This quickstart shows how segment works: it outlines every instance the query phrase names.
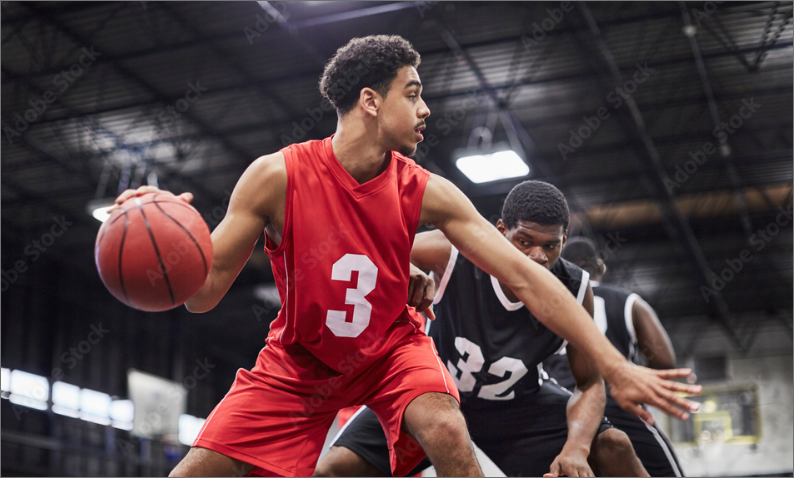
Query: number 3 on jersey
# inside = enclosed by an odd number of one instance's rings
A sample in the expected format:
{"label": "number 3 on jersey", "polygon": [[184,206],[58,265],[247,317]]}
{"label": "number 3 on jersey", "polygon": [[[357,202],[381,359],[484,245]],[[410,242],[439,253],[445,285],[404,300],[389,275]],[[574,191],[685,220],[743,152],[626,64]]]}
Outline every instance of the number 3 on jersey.
{"label": "number 3 on jersey", "polygon": [[[450,361],[446,364],[460,392],[472,392],[476,384],[476,379],[472,373],[480,372],[484,364],[484,358],[480,347],[464,337],[456,337],[455,346],[461,356],[456,366]],[[521,360],[509,357],[503,357],[490,365],[488,373],[501,377],[505,377],[506,371],[511,373],[507,379],[498,383],[482,386],[477,396],[482,399],[493,400],[512,400],[516,394],[512,390],[508,395],[501,396],[529,371]],[[462,358],[468,354],[466,361]],[[461,377],[457,378],[460,371]]]}
{"label": "number 3 on jersey", "polygon": [[342,310],[328,310],[326,324],[337,337],[356,337],[364,331],[371,321],[372,306],[364,297],[375,289],[378,269],[367,256],[358,254],[347,254],[333,264],[331,280],[349,282],[353,271],[359,271],[357,284],[355,288],[348,288],[346,292],[345,304],[354,306],[352,322],[346,320],[347,312]]}

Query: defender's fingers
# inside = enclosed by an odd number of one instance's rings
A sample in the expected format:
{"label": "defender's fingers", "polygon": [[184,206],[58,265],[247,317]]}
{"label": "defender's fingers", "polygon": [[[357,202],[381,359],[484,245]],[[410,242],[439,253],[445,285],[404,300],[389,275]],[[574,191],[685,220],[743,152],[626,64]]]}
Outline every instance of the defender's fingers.
{"label": "defender's fingers", "polygon": [[427,298],[429,297],[425,296],[421,303],[416,309],[421,312],[426,312],[428,309],[432,304],[432,298]]}
{"label": "defender's fingers", "polygon": [[428,307],[424,312],[431,321],[434,321],[436,318],[432,307]]}
{"label": "defender's fingers", "polygon": [[552,463],[552,464],[549,472],[544,474],[543,476],[546,477],[559,477],[560,475],[560,468],[557,462]]}
{"label": "defender's fingers", "polygon": [[185,192],[176,197],[188,203],[191,203],[194,198],[193,194],[189,192]]}

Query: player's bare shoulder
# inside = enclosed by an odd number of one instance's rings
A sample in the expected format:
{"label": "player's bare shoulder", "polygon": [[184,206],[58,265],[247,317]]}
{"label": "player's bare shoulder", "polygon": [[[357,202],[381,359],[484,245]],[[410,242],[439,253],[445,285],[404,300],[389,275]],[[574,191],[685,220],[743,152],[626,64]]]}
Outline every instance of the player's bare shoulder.
{"label": "player's bare shoulder", "polygon": [[447,219],[458,210],[462,202],[468,202],[468,198],[452,183],[448,180],[431,172],[425,190],[422,203],[422,208],[420,218],[420,225],[433,224],[438,227],[442,227],[440,223]]}
{"label": "player's bare shoulder", "polygon": [[238,181],[230,203],[230,209],[234,207],[241,207],[250,209],[280,226],[283,222],[287,187],[287,169],[283,153],[277,152],[272,154],[265,155],[258,158],[251,163]]}

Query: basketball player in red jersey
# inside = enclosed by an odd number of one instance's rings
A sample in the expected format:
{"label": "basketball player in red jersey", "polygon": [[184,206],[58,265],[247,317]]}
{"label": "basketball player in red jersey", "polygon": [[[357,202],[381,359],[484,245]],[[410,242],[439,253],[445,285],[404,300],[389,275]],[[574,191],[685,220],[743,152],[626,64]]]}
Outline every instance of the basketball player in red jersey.
{"label": "basketball player in red jersey", "polygon": [[[509,287],[540,321],[591,357],[621,405],[648,420],[653,418],[638,405],[646,402],[684,419],[697,405],[675,395],[676,391],[699,393],[699,387],[664,380],[689,375],[689,369],[658,371],[632,365],[605,339],[573,296],[548,270],[525,257],[502,236],[452,183],[419,167],[405,156],[415,153],[430,112],[421,97],[422,87],[418,73],[419,55],[406,40],[395,36],[374,36],[350,40],[326,65],[319,89],[339,113],[336,134],[324,140],[295,144],[253,161],[236,184],[225,218],[212,233],[214,256],[211,272],[201,291],[185,305],[192,313],[210,310],[221,300],[250,256],[262,230],[283,305],[252,371],[240,369],[229,392],[210,414],[187,456],[172,470],[172,476],[224,476],[249,473],[260,475],[311,475],[327,433],[339,408],[364,403],[377,414],[387,435],[393,474],[400,476],[415,466],[426,453],[441,476],[482,475],[459,407],[456,386],[438,358],[430,338],[420,331],[421,319],[415,309],[407,307],[411,245],[418,225],[434,224],[465,257]],[[118,204],[135,195],[159,190],[146,186],[120,195]],[[179,197],[187,201],[193,197],[187,192]]]}

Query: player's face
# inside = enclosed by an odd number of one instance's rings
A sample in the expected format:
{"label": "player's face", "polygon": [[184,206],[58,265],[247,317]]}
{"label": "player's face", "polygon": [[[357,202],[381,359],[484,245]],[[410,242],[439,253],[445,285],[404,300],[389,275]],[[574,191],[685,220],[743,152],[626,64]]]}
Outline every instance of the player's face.
{"label": "player's face", "polygon": [[416,152],[417,144],[424,140],[421,132],[425,127],[425,120],[430,115],[430,111],[421,97],[422,87],[419,76],[415,68],[407,66],[400,69],[396,77],[392,82],[388,93],[384,101],[380,120],[388,140],[391,145],[390,149],[395,150],[407,156],[411,156]]}
{"label": "player's face", "polygon": [[548,269],[552,268],[558,259],[567,239],[567,234],[562,225],[542,225],[527,221],[519,221],[513,229],[507,229],[501,219],[497,222],[497,228],[513,245],[532,260]]}

